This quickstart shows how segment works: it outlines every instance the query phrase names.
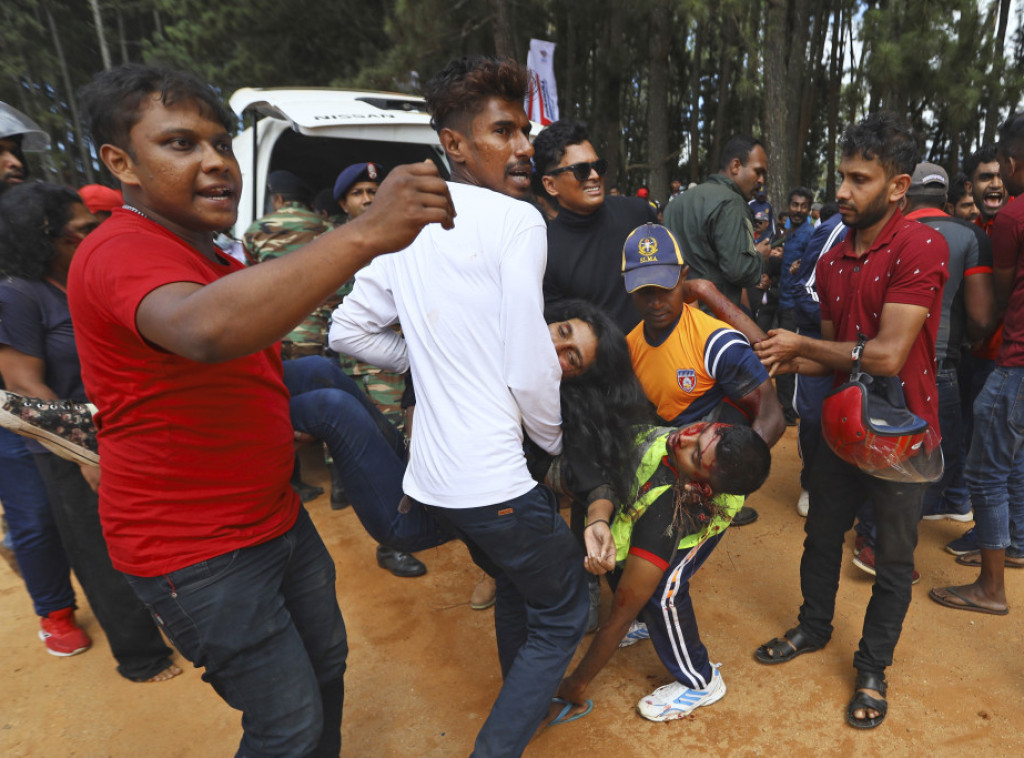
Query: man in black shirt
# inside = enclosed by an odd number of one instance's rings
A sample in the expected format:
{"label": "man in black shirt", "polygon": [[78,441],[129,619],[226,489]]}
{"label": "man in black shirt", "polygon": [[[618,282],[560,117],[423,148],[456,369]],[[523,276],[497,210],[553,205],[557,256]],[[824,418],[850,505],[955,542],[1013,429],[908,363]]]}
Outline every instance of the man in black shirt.
{"label": "man in black shirt", "polygon": [[647,222],[657,223],[656,211],[643,199],[618,196],[605,197],[603,176],[607,169],[607,161],[599,159],[589,139],[586,124],[577,121],[559,120],[546,129],[534,140],[534,192],[552,199],[559,205],[557,217],[548,222],[548,259],[544,282],[544,299],[547,309],[568,299],[584,299],[604,309],[626,334],[639,322],[639,317],[622,285],[621,266],[623,244],[632,230]]}

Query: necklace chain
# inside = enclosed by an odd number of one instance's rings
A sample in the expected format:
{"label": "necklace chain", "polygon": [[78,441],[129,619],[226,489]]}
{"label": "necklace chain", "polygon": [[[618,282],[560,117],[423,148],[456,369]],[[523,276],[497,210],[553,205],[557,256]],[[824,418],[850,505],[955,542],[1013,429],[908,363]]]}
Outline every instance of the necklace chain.
{"label": "necklace chain", "polygon": [[140,210],[129,204],[127,203],[122,205],[123,210],[124,209],[134,213],[144,218],[148,219],[148,216]]}

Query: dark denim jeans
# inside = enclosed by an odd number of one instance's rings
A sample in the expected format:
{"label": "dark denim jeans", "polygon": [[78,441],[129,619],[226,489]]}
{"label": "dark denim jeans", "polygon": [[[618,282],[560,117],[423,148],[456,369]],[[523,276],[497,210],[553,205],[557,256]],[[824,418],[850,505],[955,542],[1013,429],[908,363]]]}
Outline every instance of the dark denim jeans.
{"label": "dark denim jeans", "polygon": [[976,534],[979,546],[985,549],[1003,549],[1010,547],[1024,551],[1024,436],[1024,368],[1006,368],[997,366],[990,374],[975,402],[973,436],[966,464],[966,478],[975,510]]}
{"label": "dark denim jeans", "polygon": [[293,527],[283,535],[266,543],[237,550],[159,577],[127,577],[183,656],[205,670],[203,676],[228,704],[242,712],[243,735],[237,755],[252,758],[259,756],[339,756],[341,745],[341,726],[347,647],[346,633],[335,590],[335,565],[304,508]]}
{"label": "dark denim jeans", "polygon": [[24,581],[37,615],[45,616],[54,611],[75,606],[75,595],[70,579],[70,568],[51,509],[43,482],[23,437],[0,427],[0,499],[7,522],[12,545]]}
{"label": "dark denim jeans", "polygon": [[[854,667],[863,672],[881,674],[892,662],[892,657],[910,601],[917,531],[925,485],[896,483],[872,477],[840,459],[825,444],[817,457],[811,479],[812,504],[805,525],[806,536],[800,569],[801,585],[804,601],[799,613],[799,622],[813,642],[824,645],[830,639],[841,566],[845,533],[852,527],[854,518],[866,499],[870,499],[877,519],[877,536],[875,544],[876,575],[871,598],[867,606],[859,648],[854,657]],[[816,501],[825,507],[813,507]]]}
{"label": "dark denim jeans", "polygon": [[798,441],[802,462],[800,477],[801,488],[809,490],[810,476],[819,448],[826,446],[821,433],[821,414],[823,401],[832,389],[834,380],[832,374],[825,376],[795,376],[794,408],[799,418]]}
{"label": "dark denim jeans", "polygon": [[121,675],[133,681],[144,681],[168,667],[171,653],[150,614],[132,590],[124,576],[112,566],[102,532],[98,510],[98,499],[82,475],[78,465],[49,453],[34,454],[36,465],[45,485],[54,516],[71,564],[88,599],[93,613],[104,631]]}
{"label": "dark denim jeans", "polygon": [[951,368],[936,372],[939,407],[939,420],[944,464],[943,477],[927,487],[923,503],[923,515],[942,513],[967,514],[972,509],[964,478],[964,428],[962,416],[961,397],[957,369]]}
{"label": "dark denim jeans", "polygon": [[475,563],[496,580],[495,626],[498,652],[504,683],[491,711],[476,740],[473,757],[520,756],[545,715],[584,632],[590,598],[583,568],[583,553],[557,509],[557,501],[550,490],[540,484],[526,494],[500,504],[462,509],[429,507],[440,522],[447,524],[466,544]]}
{"label": "dark denim jeans", "polygon": [[326,443],[333,459],[333,473],[342,483],[349,501],[367,532],[383,546],[412,553],[453,540],[453,535],[440,527],[423,506],[415,503],[407,514],[398,513],[398,507],[403,495],[402,485],[406,464],[406,443],[403,435],[389,422],[360,388],[337,364],[320,357],[309,357],[284,362],[285,383],[292,395],[290,410],[294,428]]}

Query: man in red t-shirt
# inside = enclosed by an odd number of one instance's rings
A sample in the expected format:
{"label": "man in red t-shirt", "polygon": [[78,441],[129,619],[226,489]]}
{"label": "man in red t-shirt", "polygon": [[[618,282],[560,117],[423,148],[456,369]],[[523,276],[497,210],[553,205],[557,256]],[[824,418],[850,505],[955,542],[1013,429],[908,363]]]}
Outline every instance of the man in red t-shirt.
{"label": "man in red t-shirt", "polygon": [[[819,258],[816,275],[822,314],[822,341],[776,329],[754,348],[769,369],[819,375],[834,372],[837,385],[848,377],[858,351],[864,372],[883,377],[899,376],[908,408],[938,432],[935,346],[948,253],[946,240],[931,228],[904,218],[898,209],[918,159],[917,145],[909,129],[889,116],[872,115],[844,133],[839,171],[843,179],[837,198],[843,220],[852,230],[844,241]],[[890,482],[839,458],[829,447],[821,449],[809,482],[810,503],[801,568],[802,604],[798,626],[759,648],[755,656],[761,663],[780,663],[824,646],[830,640],[844,538],[865,498],[873,504],[878,524],[875,586],[865,615],[862,638],[853,662],[858,674],[855,693],[847,708],[847,722],[860,729],[880,725],[887,712],[885,670],[890,664],[910,600],[918,520],[926,483]]]}
{"label": "man in red t-shirt", "polygon": [[334,587],[334,564],[290,485],[293,435],[278,341],[375,255],[407,247],[426,223],[452,224],[453,208],[445,186],[431,163],[396,169],[381,187],[374,207],[360,218],[279,259],[246,269],[214,247],[213,234],[234,224],[242,181],[229,136],[236,121],[209,86],[185,73],[128,64],[99,74],[82,95],[97,153],[121,185],[126,204],[77,250],[67,284],[86,390],[98,407],[96,419],[102,462],[100,514],[110,555],[183,655],[205,671],[204,677],[230,705],[243,711],[240,755],[339,755],[347,641]]}
{"label": "man in red t-shirt", "polygon": [[980,567],[980,575],[974,583],[964,586],[938,587],[931,590],[930,597],[937,602],[951,608],[1001,615],[1008,613],[1004,581],[1004,567],[1024,567],[1024,535],[1018,525],[1024,523],[1024,496],[1021,474],[1024,469],[1024,408],[1019,400],[1024,372],[1024,196],[1024,113],[1016,113],[1000,127],[997,156],[1002,180],[1009,192],[1016,196],[996,216],[991,231],[996,307],[1004,317],[1003,339],[994,367],[977,398],[974,408],[974,427],[965,473],[976,517],[975,537],[981,554],[964,554],[957,559],[958,563]]}

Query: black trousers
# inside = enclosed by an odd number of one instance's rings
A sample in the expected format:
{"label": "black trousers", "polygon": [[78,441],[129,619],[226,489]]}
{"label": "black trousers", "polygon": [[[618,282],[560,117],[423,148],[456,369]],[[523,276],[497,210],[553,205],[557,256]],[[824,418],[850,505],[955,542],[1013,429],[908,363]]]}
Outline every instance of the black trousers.
{"label": "black trousers", "polygon": [[863,672],[881,675],[892,662],[892,657],[910,601],[917,531],[926,484],[896,483],[876,478],[841,460],[825,445],[821,445],[809,483],[810,509],[805,525],[806,536],[800,570],[803,600],[799,616],[800,625],[815,643],[823,645],[830,639],[843,552],[844,537],[866,497],[873,503],[879,528],[875,544],[876,576],[871,599],[867,606],[859,648],[854,657],[854,667]]}
{"label": "black trousers", "polygon": [[35,453],[34,459],[44,482],[60,535],[72,568],[80,581],[94,615],[105,633],[119,673],[132,681],[144,681],[167,668],[171,663],[171,652],[149,611],[138,598],[123,575],[112,566],[100,523],[98,511],[98,498],[80,472],[79,466],[50,453]]}

